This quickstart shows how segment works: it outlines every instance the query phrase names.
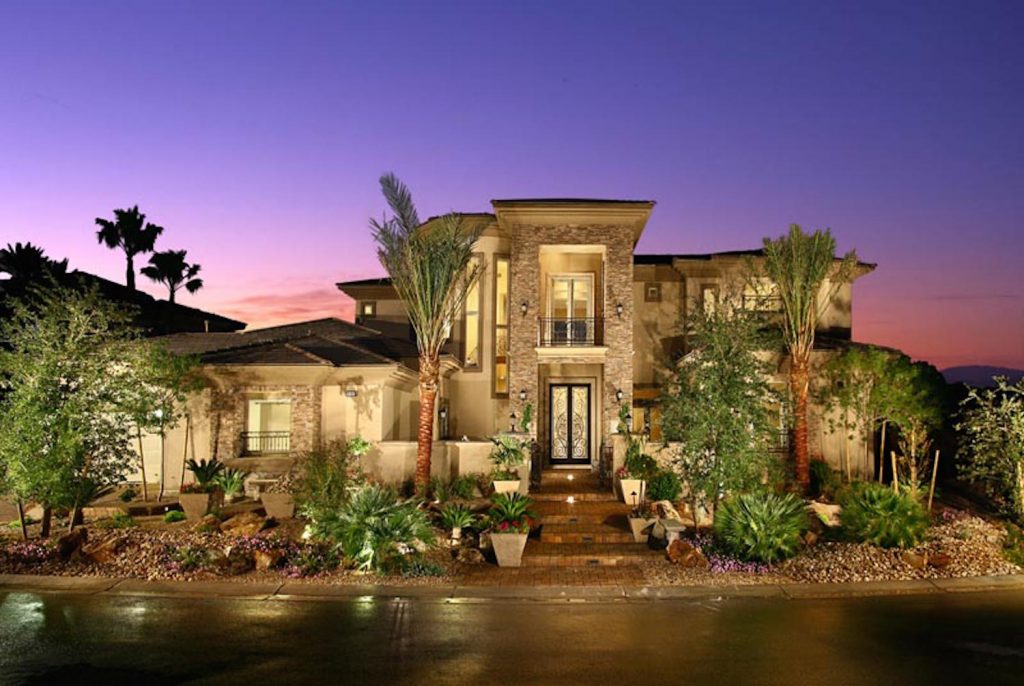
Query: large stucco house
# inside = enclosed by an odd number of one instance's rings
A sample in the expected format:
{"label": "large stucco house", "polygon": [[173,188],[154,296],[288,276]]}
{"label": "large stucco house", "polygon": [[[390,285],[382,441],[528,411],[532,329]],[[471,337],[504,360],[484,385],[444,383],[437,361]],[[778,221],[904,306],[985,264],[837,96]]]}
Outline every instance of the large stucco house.
{"label": "large stucco house", "polygon": [[[529,403],[536,410],[532,430],[545,467],[594,468],[602,453],[614,456],[620,404],[630,404],[635,431],[648,431],[653,445],[660,441],[658,400],[665,364],[685,351],[678,324],[690,308],[713,307],[723,292],[740,289],[743,306],[769,311],[779,306],[769,287],[743,290],[748,259],[759,260],[758,251],[694,255],[642,255],[634,252],[655,203],[611,200],[496,200],[493,214],[466,215],[466,220],[484,224],[474,258],[485,268],[452,332],[442,368],[433,469],[439,476],[487,470],[488,436],[508,429]],[[380,478],[398,482],[413,475],[418,406],[416,345],[402,303],[386,278],[337,283],[337,287],[356,302],[356,323],[327,319],[237,333],[179,334],[165,339],[173,351],[199,354],[210,387],[189,401],[190,421],[171,431],[162,443],[151,438],[146,451],[151,471],[163,469],[168,490],[177,489],[183,456],[215,456],[268,478],[286,467],[296,453],[322,441],[360,435],[375,444],[366,466]],[[820,326],[818,360],[850,342],[853,325],[853,284],[844,284],[829,304]],[[840,466],[842,441],[812,416],[811,451]],[[873,458],[863,443],[850,451],[854,471],[869,472]],[[776,384],[785,382],[785,359],[778,358]],[[874,266],[862,264],[855,276],[867,274]]]}

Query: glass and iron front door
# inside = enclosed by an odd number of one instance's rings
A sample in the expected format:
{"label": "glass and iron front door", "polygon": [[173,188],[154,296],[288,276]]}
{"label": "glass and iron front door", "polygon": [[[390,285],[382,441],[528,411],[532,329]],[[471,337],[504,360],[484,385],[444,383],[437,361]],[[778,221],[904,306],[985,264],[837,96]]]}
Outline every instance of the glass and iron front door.
{"label": "glass and iron front door", "polygon": [[551,384],[550,389],[550,460],[552,465],[589,464],[591,460],[590,393],[590,386],[585,384]]}

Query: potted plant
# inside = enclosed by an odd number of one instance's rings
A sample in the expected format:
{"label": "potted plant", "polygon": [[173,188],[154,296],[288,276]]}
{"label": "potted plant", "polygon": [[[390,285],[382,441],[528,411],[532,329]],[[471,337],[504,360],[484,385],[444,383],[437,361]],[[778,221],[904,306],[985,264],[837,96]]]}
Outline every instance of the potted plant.
{"label": "potted plant", "polygon": [[186,465],[194,477],[194,481],[182,487],[179,494],[179,502],[188,520],[193,521],[199,521],[213,509],[218,508],[223,504],[223,498],[224,494],[217,482],[217,478],[226,466],[217,459],[201,460],[188,459]]}
{"label": "potted plant", "polygon": [[533,516],[529,509],[532,504],[530,499],[517,493],[498,493],[493,496],[492,503],[488,516],[491,542],[499,567],[519,567],[532,523]]}
{"label": "potted plant", "polygon": [[518,492],[520,488],[520,478],[518,470],[525,462],[524,442],[510,434],[500,434],[491,438],[494,447],[491,452],[489,458],[494,466],[492,477],[495,493],[511,493]]}
{"label": "potted plant", "polygon": [[244,484],[247,473],[239,469],[227,468],[222,471],[213,479],[223,492],[226,503],[234,503],[244,495]]}
{"label": "potted plant", "polygon": [[629,409],[627,405],[623,405],[619,414],[620,418],[619,433],[625,436],[628,442],[625,460],[623,466],[616,471],[620,486],[622,501],[634,507],[645,501],[646,489],[646,481],[658,471],[657,463],[654,458],[644,452],[644,444],[642,440],[634,437],[630,430],[629,421]]}
{"label": "potted plant", "polygon": [[633,538],[635,543],[647,543],[649,535],[650,528],[658,519],[652,515],[650,507],[645,501],[632,507],[628,516],[628,521]]}
{"label": "potted plant", "polygon": [[472,526],[476,518],[465,505],[450,503],[444,505],[440,511],[439,517],[441,525],[445,528],[451,530],[451,542],[454,547],[461,542],[462,534],[462,529]]}

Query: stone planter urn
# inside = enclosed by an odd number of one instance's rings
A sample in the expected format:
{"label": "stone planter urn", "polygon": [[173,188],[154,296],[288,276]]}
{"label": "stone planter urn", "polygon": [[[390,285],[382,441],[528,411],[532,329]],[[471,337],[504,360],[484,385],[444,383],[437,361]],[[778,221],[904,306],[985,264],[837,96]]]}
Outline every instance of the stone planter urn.
{"label": "stone planter urn", "polygon": [[180,493],[178,499],[181,507],[185,514],[188,521],[200,521],[213,510],[222,506],[224,497],[223,492],[219,491],[215,491],[207,493]]}
{"label": "stone planter urn", "polygon": [[641,479],[624,478],[620,480],[620,485],[623,502],[634,507],[645,500],[645,494],[646,482]]}
{"label": "stone planter urn", "polygon": [[499,567],[520,567],[523,553],[527,542],[528,533],[491,533],[491,542]]}
{"label": "stone planter urn", "polygon": [[289,493],[261,493],[260,500],[264,507],[267,517],[279,520],[293,518],[295,513],[295,503],[293,495]]}
{"label": "stone planter urn", "polygon": [[515,493],[520,491],[521,480],[517,479],[515,480],[495,480],[493,483],[495,493]]}
{"label": "stone planter urn", "polygon": [[628,521],[635,543],[647,543],[649,535],[647,531],[657,520],[653,518],[639,517],[629,517]]}

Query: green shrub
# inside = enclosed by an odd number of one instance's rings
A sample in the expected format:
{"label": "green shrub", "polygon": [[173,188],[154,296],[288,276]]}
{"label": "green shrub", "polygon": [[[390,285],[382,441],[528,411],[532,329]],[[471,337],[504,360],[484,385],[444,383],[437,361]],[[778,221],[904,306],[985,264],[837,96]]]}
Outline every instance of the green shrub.
{"label": "green shrub", "polygon": [[477,519],[469,510],[466,506],[459,504],[446,504],[441,509],[439,515],[439,521],[442,527],[448,529],[471,527]]}
{"label": "green shrub", "polygon": [[179,571],[187,572],[198,569],[206,565],[209,561],[209,552],[204,548],[197,546],[186,546],[174,550],[171,554],[172,561]]}
{"label": "green shrub", "polygon": [[487,517],[489,525],[493,533],[528,533],[533,524],[534,516],[530,509],[533,501],[518,493],[501,493],[492,496],[492,505]]}
{"label": "green shrub", "polygon": [[240,495],[244,489],[244,481],[248,473],[239,469],[229,468],[223,470],[215,477],[214,481],[219,486],[226,496],[230,497]]}
{"label": "green shrub", "polygon": [[341,507],[334,511],[322,512],[310,520],[310,531],[315,538],[333,542],[344,557],[357,567],[364,570],[389,571],[395,568],[396,560],[420,544],[433,543],[433,530],[427,514],[419,508],[417,501],[401,499],[389,488],[374,484],[368,484],[355,489]]}
{"label": "green shrub", "polygon": [[358,470],[354,463],[354,459],[349,450],[348,444],[342,441],[332,441],[322,446],[304,452],[298,458],[296,468],[300,476],[294,486],[294,496],[297,508],[305,516],[313,520],[321,519],[342,508],[348,500],[350,492],[359,479]]}
{"label": "green shrub", "polygon": [[126,503],[131,502],[137,495],[137,491],[133,487],[129,486],[122,491],[118,496],[119,500]]}
{"label": "green shrub", "polygon": [[411,555],[404,557],[399,566],[399,570],[402,576],[407,578],[424,577],[437,577],[445,575],[445,570],[439,564],[426,560],[421,555]]}
{"label": "green shrub", "polygon": [[814,459],[810,461],[811,493],[817,498],[823,498],[827,500],[831,500],[835,498],[842,486],[842,481],[840,473],[829,466],[828,463],[820,459]]}
{"label": "green shrub", "polygon": [[790,557],[796,552],[801,542],[801,537],[809,525],[803,502],[793,494],[755,493],[745,493],[731,498],[723,502],[715,514],[714,531],[716,538],[729,552],[746,561],[756,561],[770,564]]}
{"label": "green shrub", "polygon": [[137,525],[132,516],[127,513],[122,511],[118,511],[109,518],[101,521],[97,523],[96,527],[107,529],[116,529],[131,528]]}
{"label": "green shrub", "polygon": [[164,523],[173,523],[186,520],[186,516],[184,512],[180,510],[170,510],[165,513],[163,519]]}
{"label": "green shrub", "polygon": [[286,568],[289,576],[298,577],[308,577],[313,576],[336,569],[340,564],[340,559],[333,546],[313,544],[303,546],[290,557]]}
{"label": "green shrub", "polygon": [[477,475],[471,474],[464,474],[456,477],[451,481],[450,488],[450,492],[453,498],[466,500],[471,499],[475,496],[477,489]]}
{"label": "green shrub", "polygon": [[896,494],[888,487],[875,483],[858,483],[843,492],[840,499],[842,532],[849,539],[889,548],[893,547],[906,548],[913,547],[922,542],[929,524],[928,515],[919,501],[909,494]]}
{"label": "green shrub", "polygon": [[682,487],[679,477],[673,471],[665,470],[656,473],[647,484],[647,492],[646,496],[649,501],[660,501],[664,500],[676,502],[680,494]]}
{"label": "green shrub", "polygon": [[526,450],[526,443],[518,438],[508,434],[498,434],[490,439],[494,446],[489,456],[490,461],[494,465],[493,476],[494,480],[514,480],[519,478],[517,469],[527,463]]}

